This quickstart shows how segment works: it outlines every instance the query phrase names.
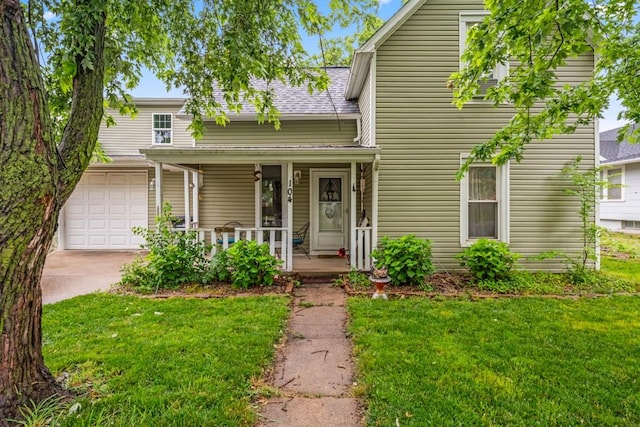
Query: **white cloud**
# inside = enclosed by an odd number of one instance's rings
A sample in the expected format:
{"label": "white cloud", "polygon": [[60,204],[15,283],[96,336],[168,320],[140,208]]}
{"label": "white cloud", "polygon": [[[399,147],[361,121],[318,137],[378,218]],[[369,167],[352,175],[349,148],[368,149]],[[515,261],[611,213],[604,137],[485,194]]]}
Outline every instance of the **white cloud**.
{"label": "white cloud", "polygon": [[394,1],[395,0],[379,0],[379,4],[381,5],[385,5],[390,3]]}
{"label": "white cloud", "polygon": [[58,17],[51,11],[46,11],[43,16],[46,21],[50,21]]}

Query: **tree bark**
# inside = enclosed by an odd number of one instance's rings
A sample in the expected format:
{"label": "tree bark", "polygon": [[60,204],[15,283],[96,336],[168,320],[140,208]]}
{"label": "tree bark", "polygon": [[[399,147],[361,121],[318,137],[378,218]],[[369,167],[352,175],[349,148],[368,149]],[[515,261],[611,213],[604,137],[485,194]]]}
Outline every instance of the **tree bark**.
{"label": "tree bark", "polygon": [[[91,29],[95,40],[92,52],[95,58],[93,69],[83,69],[80,64],[83,58],[76,58],[78,69],[74,82],[72,111],[59,148],[53,138],[50,113],[40,67],[35,54],[19,0],[0,0],[0,334],[0,425],[17,416],[19,406],[31,401],[37,402],[51,395],[65,393],[43,363],[41,323],[42,299],[40,284],[44,262],[53,238],[60,209],[75,187],[88,163],[95,144],[102,115],[103,55],[105,17],[103,12]],[[98,0],[79,0],[78,2],[101,4]]]}

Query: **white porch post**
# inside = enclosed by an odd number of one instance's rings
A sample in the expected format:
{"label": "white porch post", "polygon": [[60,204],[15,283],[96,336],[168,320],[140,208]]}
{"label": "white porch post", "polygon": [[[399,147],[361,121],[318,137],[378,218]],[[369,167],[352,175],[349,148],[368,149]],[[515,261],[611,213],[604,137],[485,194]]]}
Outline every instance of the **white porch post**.
{"label": "white porch post", "polygon": [[156,216],[161,215],[162,211],[163,200],[162,187],[162,163],[157,162],[155,165],[155,196]]}
{"label": "white porch post", "polygon": [[374,161],[372,165],[372,194],[371,217],[372,236],[371,237],[372,242],[371,243],[373,248],[377,247],[378,233],[378,197],[379,175],[379,166],[380,158],[379,154],[376,154]]}
{"label": "white porch post", "polygon": [[199,172],[192,172],[192,180],[193,186],[192,190],[193,216],[193,221],[199,228],[199,181],[200,183],[199,176]]}
{"label": "white porch post", "polygon": [[189,184],[190,174],[188,170],[183,170],[184,184],[184,207],[185,225],[185,229],[191,229],[190,201],[190,191]]}
{"label": "white porch post", "polygon": [[261,186],[262,182],[261,169],[261,163],[255,163],[254,168],[254,176],[261,178],[255,181],[255,189],[254,193],[255,197],[255,212],[254,217],[255,227],[258,228],[262,226],[261,219],[261,205],[262,201],[261,194],[262,196]]}
{"label": "white porch post", "polygon": [[286,262],[287,266],[287,271],[293,271],[293,247],[292,243],[293,237],[293,163],[288,161],[287,166],[287,234],[287,243],[286,241],[287,249],[286,254],[287,258]]}
{"label": "white porch post", "polygon": [[356,214],[356,162],[352,160],[350,171],[349,191],[350,197],[349,215],[350,225],[349,232],[350,244],[349,248],[350,258],[350,267],[355,268],[357,264],[357,252]]}

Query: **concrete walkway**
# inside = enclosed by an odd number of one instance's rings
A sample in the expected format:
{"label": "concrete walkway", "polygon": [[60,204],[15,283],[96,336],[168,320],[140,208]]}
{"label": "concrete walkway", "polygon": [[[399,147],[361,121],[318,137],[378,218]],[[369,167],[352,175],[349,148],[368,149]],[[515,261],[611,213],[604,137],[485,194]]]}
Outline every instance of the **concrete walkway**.
{"label": "concrete walkway", "polygon": [[280,397],[270,399],[262,410],[260,426],[294,426],[298,427],[325,426],[357,426],[361,424],[361,416],[356,399],[352,395],[354,369],[351,359],[351,345],[345,331],[347,317],[345,307],[346,298],[342,289],[336,289],[327,284],[308,284],[294,290],[294,308],[289,321],[285,345],[278,357],[272,384],[280,390]]}
{"label": "concrete walkway", "polygon": [[121,276],[120,267],[126,263],[132,262],[138,251],[88,251],[75,250],[73,251],[55,251],[47,255],[42,277],[41,284],[43,299],[43,304],[53,303],[79,295],[100,291],[107,291],[111,285],[119,281]]}

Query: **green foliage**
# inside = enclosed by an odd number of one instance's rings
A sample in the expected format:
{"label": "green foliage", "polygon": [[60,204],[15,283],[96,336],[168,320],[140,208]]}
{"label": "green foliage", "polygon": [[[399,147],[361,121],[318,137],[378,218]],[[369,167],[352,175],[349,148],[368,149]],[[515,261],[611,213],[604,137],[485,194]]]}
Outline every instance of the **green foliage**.
{"label": "green foliage", "polygon": [[67,406],[64,401],[62,396],[52,395],[38,402],[30,401],[28,405],[23,406],[19,408],[20,420],[10,419],[8,421],[21,426],[30,427],[59,426],[65,415],[63,411]]}
{"label": "green foliage", "polygon": [[604,254],[625,259],[640,260],[640,235],[635,234],[617,233],[611,232],[601,228],[600,233],[601,238],[600,243],[601,249]]}
{"label": "green foliage", "polygon": [[[511,274],[512,270],[520,256],[518,254],[512,253],[506,243],[488,239],[479,239],[456,256],[461,261],[461,265],[467,267],[474,278],[481,286],[491,290],[502,290],[507,284]],[[499,289],[490,289],[496,287]]]}
{"label": "green foliage", "polygon": [[565,194],[578,198],[580,204],[578,214],[581,222],[582,240],[582,254],[577,257],[566,255],[570,265],[569,270],[569,276],[573,283],[585,283],[594,281],[588,262],[595,263],[597,255],[595,250],[597,240],[599,236],[599,230],[596,225],[594,211],[602,188],[607,187],[608,183],[600,178],[600,168],[589,168],[585,170],[581,165],[582,159],[580,155],[568,165],[562,169],[563,176],[571,182],[571,186],[565,190]]}
{"label": "green foliage", "polygon": [[209,262],[206,256],[210,248],[203,242],[199,242],[196,231],[175,231],[172,227],[176,219],[172,214],[170,203],[165,203],[162,214],[156,220],[156,230],[147,229],[139,227],[133,229],[134,233],[143,237],[145,241],[143,247],[149,251],[143,261],[137,259],[131,264],[123,267],[123,276],[120,283],[137,287],[144,291],[154,291],[158,289],[174,289],[184,284],[191,283],[201,283],[208,278]]}
{"label": "green foliage", "polygon": [[406,235],[394,240],[387,237],[382,238],[377,248],[372,252],[371,256],[375,261],[376,267],[385,267],[393,285],[422,285],[427,275],[431,274],[434,270],[431,257],[431,246],[430,241],[417,238],[415,235]]}
{"label": "green foliage", "polygon": [[205,283],[214,282],[231,282],[231,262],[228,250],[222,250],[224,251],[219,251],[210,259],[209,274],[210,280],[206,280]]}
{"label": "green foliage", "polygon": [[[487,92],[486,99],[496,107],[507,104],[514,113],[510,122],[486,142],[473,148],[469,157],[461,170],[462,175],[472,162],[492,160],[499,165],[511,159],[520,161],[528,143],[548,139],[554,135],[574,133],[578,126],[594,121],[608,107],[610,98],[614,95],[620,99],[622,110],[617,117],[630,123],[640,123],[640,94],[637,72],[640,67],[640,25],[636,0],[596,0],[589,2],[581,0],[567,0],[560,2],[550,2],[535,0],[488,0],[483,3],[490,13],[483,22],[469,30],[467,48],[462,56],[465,67],[451,75],[450,86],[454,88],[454,103],[460,108],[474,97],[479,87],[478,81],[499,64],[511,64],[507,76]],[[593,46],[597,46],[597,59],[594,72],[580,82],[561,82],[561,68],[573,57],[592,54]],[[633,129],[627,125],[619,137],[630,134]],[[635,128],[635,136],[640,135],[640,128]]]}
{"label": "green foliage", "polygon": [[341,286],[347,283],[351,289],[356,290],[363,290],[370,289],[372,285],[368,275],[360,271],[355,268],[351,268],[348,274],[344,275],[339,278],[334,280],[334,284]]}
{"label": "green foliage", "polygon": [[231,272],[231,279],[234,287],[246,289],[253,286],[268,286],[272,285],[281,263],[277,258],[269,253],[269,248],[267,244],[259,244],[254,241],[241,240],[228,249],[228,259]]}

